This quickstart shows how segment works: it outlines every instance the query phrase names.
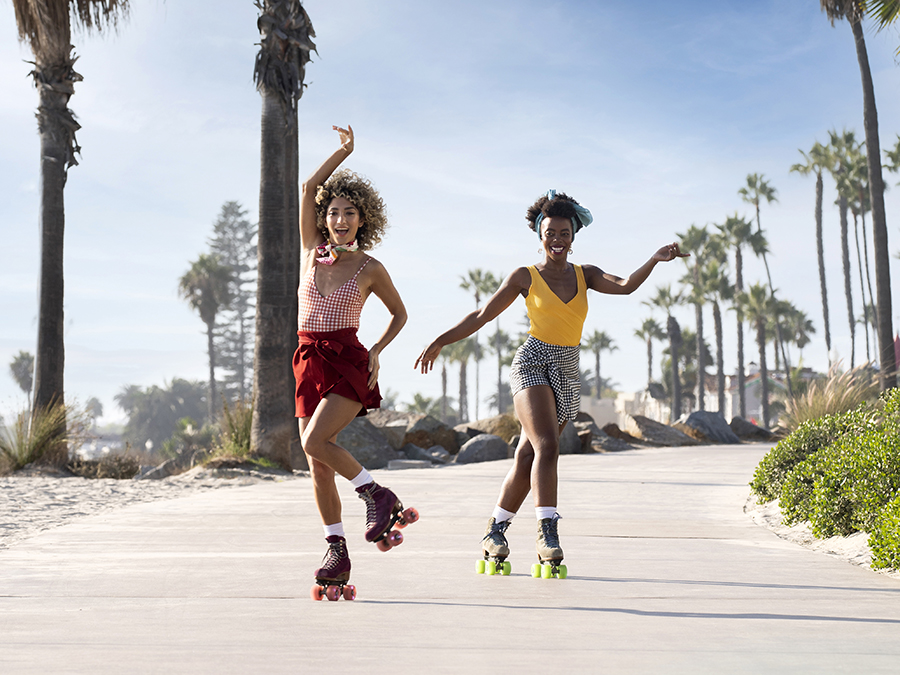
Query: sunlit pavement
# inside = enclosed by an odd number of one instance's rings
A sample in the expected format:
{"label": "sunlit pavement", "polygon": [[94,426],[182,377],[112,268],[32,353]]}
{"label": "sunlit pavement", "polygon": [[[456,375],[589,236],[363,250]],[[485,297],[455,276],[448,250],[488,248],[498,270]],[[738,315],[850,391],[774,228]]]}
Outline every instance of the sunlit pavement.
{"label": "sunlit pavement", "polygon": [[897,673],[900,660],[900,582],[796,546],[755,525],[743,511],[752,470],[768,446],[748,445],[643,450],[560,458],[560,533],[570,577],[564,580],[531,578],[536,523],[528,502],[509,528],[511,576],[476,575],[481,537],[509,462],[374,473],[422,517],[404,531],[405,542],[384,554],[362,540],[364,506],[345,481],[341,485],[357,601],[313,602],[308,591],[326,548],[308,479],[210,492],[176,500],[137,505],[52,530],[0,552],[0,673],[543,673]]}

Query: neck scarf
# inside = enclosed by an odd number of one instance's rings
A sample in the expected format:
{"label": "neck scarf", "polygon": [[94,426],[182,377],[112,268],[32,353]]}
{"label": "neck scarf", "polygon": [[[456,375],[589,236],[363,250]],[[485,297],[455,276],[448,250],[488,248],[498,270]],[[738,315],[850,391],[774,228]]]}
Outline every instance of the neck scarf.
{"label": "neck scarf", "polygon": [[355,240],[345,245],[333,245],[327,242],[316,247],[317,252],[321,257],[316,258],[317,262],[327,265],[332,265],[337,258],[337,252],[354,252],[358,250],[357,242]]}

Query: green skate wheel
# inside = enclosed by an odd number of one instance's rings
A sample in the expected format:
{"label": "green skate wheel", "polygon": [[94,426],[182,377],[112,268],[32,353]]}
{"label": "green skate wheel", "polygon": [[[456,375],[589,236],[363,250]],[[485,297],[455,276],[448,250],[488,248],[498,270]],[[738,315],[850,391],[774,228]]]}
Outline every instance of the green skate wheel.
{"label": "green skate wheel", "polygon": [[552,568],[550,564],[545,564],[541,566],[541,577],[544,579],[548,579],[552,577]]}
{"label": "green skate wheel", "polygon": [[487,561],[486,570],[487,575],[495,575],[497,572],[497,565],[495,561],[491,560]]}
{"label": "green skate wheel", "polygon": [[507,576],[511,574],[511,563],[506,561],[505,560],[502,564],[501,569],[501,574],[505,576]]}
{"label": "green skate wheel", "polygon": [[532,577],[535,578],[540,578],[541,576],[541,565],[539,564],[533,564],[532,567]]}
{"label": "green skate wheel", "polygon": [[563,579],[567,578],[567,569],[566,565],[560,565],[558,569],[558,578]]}
{"label": "green skate wheel", "polygon": [[485,572],[486,564],[485,566],[486,561],[482,559],[476,560],[476,574],[484,574]]}

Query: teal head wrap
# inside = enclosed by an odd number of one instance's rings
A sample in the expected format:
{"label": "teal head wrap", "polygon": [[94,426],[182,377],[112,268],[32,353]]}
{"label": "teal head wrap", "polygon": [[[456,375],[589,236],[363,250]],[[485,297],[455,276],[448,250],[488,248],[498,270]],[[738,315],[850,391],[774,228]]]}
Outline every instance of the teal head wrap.
{"label": "teal head wrap", "polygon": [[[572,203],[577,215],[571,218],[573,226],[573,234],[578,232],[582,228],[587,226],[593,222],[593,218],[591,212],[585,207]],[[534,230],[540,238],[540,226],[544,216],[543,211],[537,215],[534,225]],[[557,193],[556,189],[550,189],[544,195],[550,200],[556,199]]]}

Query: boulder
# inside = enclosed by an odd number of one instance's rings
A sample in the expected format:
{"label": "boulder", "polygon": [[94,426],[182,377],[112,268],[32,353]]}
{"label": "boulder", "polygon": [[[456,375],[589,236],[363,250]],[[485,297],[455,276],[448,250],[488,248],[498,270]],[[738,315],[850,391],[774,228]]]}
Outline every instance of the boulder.
{"label": "boulder", "polygon": [[374,425],[380,428],[392,422],[399,420],[404,420],[408,422],[411,416],[422,416],[410,413],[406,413],[394,410],[384,409],[375,409],[367,412],[366,418]]}
{"label": "boulder", "polygon": [[506,459],[508,455],[509,445],[503,438],[490,434],[481,434],[465,443],[456,456],[456,463],[463,464]]}
{"label": "boulder", "polygon": [[457,425],[457,430],[461,426],[466,426],[484,433],[496,435],[508,442],[516,435],[521,434],[521,424],[516,417],[512,414],[507,413],[493,417],[468,423],[465,425]]}
{"label": "boulder", "polygon": [[629,443],[639,442],[639,439],[620,429],[616,423],[609,423],[602,428],[602,430],[605,434],[614,439]]}
{"label": "boulder", "polygon": [[600,430],[600,434],[594,434],[591,443],[591,451],[596,453],[613,452],[617,452],[634,449],[634,446],[623,440],[611,436]]}
{"label": "boulder", "polygon": [[423,460],[438,464],[445,464],[449,462],[451,458],[450,453],[440,445],[436,445],[426,449],[414,444],[407,444],[400,450],[411,460]]}
{"label": "boulder", "polygon": [[392,420],[381,426],[379,428],[386,438],[391,446],[396,450],[402,449],[410,421],[406,418]]}
{"label": "boulder", "polygon": [[455,426],[453,428],[457,436],[457,442],[460,448],[469,440],[485,432],[479,430],[472,427],[467,423],[463,423]]}
{"label": "boulder", "polygon": [[400,459],[397,459],[388,461],[387,470],[396,470],[420,468],[429,468],[433,466],[432,463],[426,460]]}
{"label": "boulder", "polygon": [[403,445],[411,443],[424,448],[429,448],[435,445],[441,445],[451,454],[456,454],[459,450],[456,431],[435,418],[428,415],[421,415],[413,419],[403,439]]}
{"label": "boulder", "polygon": [[367,469],[376,469],[386,467],[389,461],[402,458],[400,454],[392,447],[383,433],[365,417],[357,417],[337,435],[337,443],[348,450],[354,458],[358,461]]}
{"label": "boulder", "polygon": [[756,441],[768,441],[773,439],[774,434],[769,430],[764,427],[756,425],[741,417],[737,416],[732,418],[729,426],[736,436],[743,440]]}
{"label": "boulder", "polygon": [[695,411],[682,417],[672,426],[700,442],[714,444],[738,444],[740,440],[723,418],[719,414],[708,411]]}
{"label": "boulder", "polygon": [[583,452],[582,441],[579,437],[578,432],[574,424],[567,424],[559,438],[559,452],[561,455],[566,454],[580,454]]}
{"label": "boulder", "polygon": [[640,415],[627,416],[626,431],[640,440],[661,446],[668,446],[699,445],[699,442],[677,429]]}

